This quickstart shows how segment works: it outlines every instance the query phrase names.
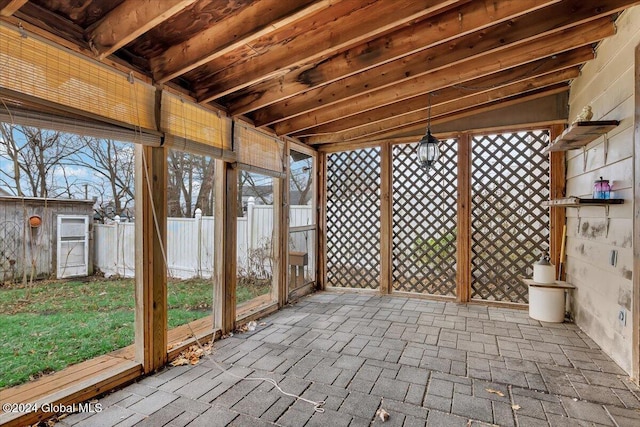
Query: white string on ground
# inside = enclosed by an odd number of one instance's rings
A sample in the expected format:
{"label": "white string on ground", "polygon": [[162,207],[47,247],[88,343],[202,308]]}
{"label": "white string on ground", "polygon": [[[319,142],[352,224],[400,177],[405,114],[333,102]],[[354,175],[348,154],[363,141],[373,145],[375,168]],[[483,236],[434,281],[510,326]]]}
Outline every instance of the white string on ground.
{"label": "white string on ground", "polygon": [[[313,405],[314,411],[318,413],[325,413],[324,409],[325,401],[315,401],[307,399],[295,394],[284,391],[276,380],[270,378],[256,377],[241,377],[231,372],[222,366],[206,353],[203,345],[197,337],[195,332],[189,323],[186,323],[189,329],[198,346],[206,357],[219,369],[223,372],[240,380],[248,380],[266,382],[271,384],[282,394]],[[155,205],[151,196],[153,192],[148,172],[146,155],[144,150],[140,150],[142,157],[144,166],[143,171],[147,185],[152,213],[155,227],[158,238],[165,267],[166,270],[168,265],[164,243],[160,237],[161,235]],[[213,317],[215,320],[215,304],[213,304]],[[215,341],[215,332],[212,338],[212,345]]]}

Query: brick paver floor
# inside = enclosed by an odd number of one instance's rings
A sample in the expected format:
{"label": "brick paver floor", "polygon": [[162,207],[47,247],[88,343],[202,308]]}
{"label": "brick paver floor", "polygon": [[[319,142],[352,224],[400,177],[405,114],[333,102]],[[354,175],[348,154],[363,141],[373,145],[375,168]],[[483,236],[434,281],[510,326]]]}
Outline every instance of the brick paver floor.
{"label": "brick paver floor", "polygon": [[543,324],[529,318],[526,311],[394,297],[386,297],[325,292],[312,295],[264,319],[255,332],[236,335],[215,343],[212,358],[237,376],[250,378],[265,377],[276,379],[285,391],[316,401],[325,400],[325,413],[315,413],[312,405],[281,394],[269,383],[239,379],[221,371],[210,361],[204,360],[196,366],[171,367],[101,399],[104,411],[94,414],[74,414],[61,421],[61,425],[88,426],[267,426],[364,426],[384,423],[374,415],[383,407],[390,415],[384,426],[462,426],[495,424],[503,426],[640,426],[640,391],[623,371],[574,324]]}

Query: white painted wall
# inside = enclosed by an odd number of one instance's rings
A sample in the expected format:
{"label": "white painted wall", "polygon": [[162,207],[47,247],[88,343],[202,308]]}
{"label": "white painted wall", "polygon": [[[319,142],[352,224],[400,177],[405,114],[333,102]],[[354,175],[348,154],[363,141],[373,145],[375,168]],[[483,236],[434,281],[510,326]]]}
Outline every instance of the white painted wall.
{"label": "white painted wall", "polygon": [[[567,151],[567,196],[591,197],[593,182],[601,176],[612,181],[615,197],[626,199],[624,205],[610,207],[608,232],[604,207],[567,208],[567,280],[576,286],[572,306],[576,322],[588,335],[628,373],[632,373],[632,321],[631,317],[633,254],[632,242],[633,214],[633,144],[634,109],[634,51],[640,40],[640,7],[634,7],[621,14],[616,23],[618,33],[598,46],[596,59],[584,66],[581,75],[571,84],[569,120],[573,120],[586,105],[591,105],[594,115],[592,120],[620,120],[620,125],[608,133],[609,146],[606,161],[604,156],[605,136],[601,137],[588,145],[586,167],[582,150]],[[617,266],[609,265],[609,255],[614,249],[618,254]],[[618,319],[619,310],[624,310],[627,316],[626,327]]]}

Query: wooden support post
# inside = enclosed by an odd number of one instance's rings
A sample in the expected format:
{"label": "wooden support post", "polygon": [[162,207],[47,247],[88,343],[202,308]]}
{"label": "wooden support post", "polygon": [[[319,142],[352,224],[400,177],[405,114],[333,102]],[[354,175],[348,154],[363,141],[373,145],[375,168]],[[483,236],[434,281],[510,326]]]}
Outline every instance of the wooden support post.
{"label": "wooden support post", "polygon": [[[558,270],[561,262],[560,258],[563,229],[566,222],[565,208],[558,207],[550,208],[550,220],[549,251],[550,258],[556,266],[556,275],[558,275]],[[550,199],[556,199],[565,197],[566,177],[565,151],[549,152],[550,172]],[[550,140],[552,141],[563,132],[564,126],[560,124],[550,126]],[[557,280],[563,280],[560,276]]]}
{"label": "wooden support post", "polygon": [[135,338],[136,360],[142,363],[145,374],[151,372],[165,365],[167,360],[167,293],[165,253],[166,242],[167,190],[167,172],[166,149],[149,147],[136,144],[135,149],[136,174],[135,178],[136,210],[135,242],[136,248],[136,295]]}
{"label": "wooden support post", "polygon": [[327,279],[327,225],[326,211],[327,203],[327,153],[319,151],[318,156],[317,180],[318,190],[317,195],[318,217],[317,254],[316,258],[317,272],[317,287],[320,291],[326,289],[327,285],[326,279]]}
{"label": "wooden support post", "polygon": [[[226,191],[226,163],[221,160],[215,160],[215,177],[214,184],[215,188],[214,197],[214,271],[213,306],[213,323],[214,329],[220,329],[224,331],[223,325],[224,321],[224,300],[226,284],[225,268],[226,214],[226,206],[228,202]],[[230,202],[235,204],[235,199]]]}
{"label": "wooden support post", "polygon": [[229,333],[235,328],[236,314],[236,294],[237,276],[236,272],[237,264],[237,206],[238,184],[238,169],[233,165],[224,163],[225,208],[224,223],[224,278],[221,292],[223,297],[222,304],[222,310],[221,329],[223,334]]}
{"label": "wooden support post", "polygon": [[392,267],[392,146],[388,143],[381,144],[380,195],[380,269],[380,294],[390,294],[393,288]]}
{"label": "wooden support post", "polygon": [[[278,244],[279,259],[278,292],[277,297],[278,307],[280,308],[286,305],[288,301],[289,289],[288,267],[289,237],[290,193],[290,146],[289,141],[284,139],[284,147],[285,159],[283,163],[285,175],[280,184],[279,201],[278,205],[280,206],[279,215],[273,217],[279,221],[278,232],[279,239]],[[274,208],[277,203],[274,196]],[[274,195],[276,193],[274,187]]]}
{"label": "wooden support post", "polygon": [[465,303],[470,300],[471,290],[471,235],[472,231],[471,224],[471,137],[469,133],[462,133],[458,139],[458,181],[457,226],[457,264],[456,279],[457,283],[456,292],[456,301],[459,303]]}
{"label": "wooden support post", "polygon": [[287,249],[286,244],[288,241],[287,237],[283,235],[283,230],[287,228],[284,223],[285,219],[284,217],[285,213],[284,205],[285,179],[281,178],[272,178],[273,186],[273,221],[272,242],[271,249],[273,258],[272,273],[273,277],[271,291],[271,300],[277,302],[279,307],[285,306],[287,295],[287,287],[286,280],[287,274],[285,262],[287,258]]}

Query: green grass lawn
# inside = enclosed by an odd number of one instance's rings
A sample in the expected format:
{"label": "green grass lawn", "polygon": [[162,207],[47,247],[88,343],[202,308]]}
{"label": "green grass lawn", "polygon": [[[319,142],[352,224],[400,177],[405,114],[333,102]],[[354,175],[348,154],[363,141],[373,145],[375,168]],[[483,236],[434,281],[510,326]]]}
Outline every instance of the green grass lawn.
{"label": "green grass lawn", "polygon": [[[131,345],[134,341],[134,283],[132,279],[93,279],[89,281],[43,281],[26,286],[0,287],[0,388],[17,385],[47,373],[61,370],[67,366]],[[168,325],[170,329],[211,314],[213,293],[212,281],[203,280],[168,282]],[[238,304],[269,291],[269,286],[239,286],[237,290]]]}

